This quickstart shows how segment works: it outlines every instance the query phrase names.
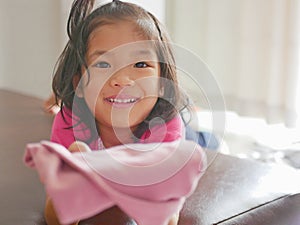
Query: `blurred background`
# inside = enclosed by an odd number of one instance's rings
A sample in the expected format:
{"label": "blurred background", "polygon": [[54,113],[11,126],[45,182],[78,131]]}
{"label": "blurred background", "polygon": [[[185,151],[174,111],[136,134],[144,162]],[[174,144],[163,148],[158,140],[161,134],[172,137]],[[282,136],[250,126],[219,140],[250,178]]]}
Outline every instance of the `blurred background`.
{"label": "blurred background", "polygon": [[[227,146],[221,151],[241,157],[246,157],[272,163],[281,163],[300,168],[300,41],[300,0],[294,0],[185,0],[129,0],[146,8],[158,17],[166,27],[175,43],[191,51],[206,63],[217,82],[222,92],[226,107],[226,127],[224,139]],[[68,14],[72,1],[68,0],[0,0],[0,88],[12,90],[45,99],[51,94],[51,80],[55,63],[67,40],[66,35],[66,23]],[[211,119],[210,109],[204,105],[198,104],[199,110],[199,120],[197,125],[199,130],[211,130],[211,125],[206,121]],[[186,82],[183,86],[197,103],[199,96],[199,90],[192,83]],[[109,1],[98,1],[98,5]]]}

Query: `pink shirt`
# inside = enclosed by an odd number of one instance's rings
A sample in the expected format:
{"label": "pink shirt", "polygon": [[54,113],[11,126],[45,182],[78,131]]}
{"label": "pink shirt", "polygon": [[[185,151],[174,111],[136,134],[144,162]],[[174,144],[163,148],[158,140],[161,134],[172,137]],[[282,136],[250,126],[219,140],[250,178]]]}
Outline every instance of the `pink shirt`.
{"label": "pink shirt", "polygon": [[[76,140],[87,142],[91,136],[91,132],[84,123],[79,123],[81,124],[71,127],[78,122],[78,117],[72,113],[70,109],[64,108],[64,118],[62,117],[62,113],[60,112],[56,115],[53,123],[51,137],[51,141],[58,143],[62,145],[67,148]],[[179,139],[183,137],[184,131],[184,126],[180,116],[178,115],[166,123],[162,125],[157,125],[152,128],[148,130],[142,135],[140,139],[140,143],[168,142],[174,141]],[[91,143],[87,143],[92,150],[97,150],[104,149],[102,142],[101,137],[94,140],[93,139]]]}

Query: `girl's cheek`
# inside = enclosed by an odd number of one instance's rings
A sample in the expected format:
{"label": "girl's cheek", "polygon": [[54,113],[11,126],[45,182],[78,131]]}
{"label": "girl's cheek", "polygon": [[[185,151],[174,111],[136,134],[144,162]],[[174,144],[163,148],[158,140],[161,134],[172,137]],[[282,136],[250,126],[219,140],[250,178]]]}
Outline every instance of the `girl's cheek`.
{"label": "girl's cheek", "polygon": [[158,97],[159,93],[159,77],[153,76],[149,76],[151,77],[145,77],[137,80],[136,82],[139,87],[143,90],[146,96],[145,97],[149,96],[150,97]]}
{"label": "girl's cheek", "polygon": [[101,95],[101,92],[104,87],[105,79],[104,81],[101,77],[95,78],[91,76],[90,80],[87,84],[86,82],[85,85],[83,88],[83,96],[86,102],[93,114],[94,114],[96,106],[98,99]]}

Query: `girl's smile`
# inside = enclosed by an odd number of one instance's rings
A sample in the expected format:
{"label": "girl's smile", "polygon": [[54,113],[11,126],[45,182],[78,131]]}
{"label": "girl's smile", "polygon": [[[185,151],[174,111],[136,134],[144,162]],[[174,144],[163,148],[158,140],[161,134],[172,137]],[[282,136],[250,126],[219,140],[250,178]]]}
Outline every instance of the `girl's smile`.
{"label": "girl's smile", "polygon": [[140,100],[140,98],[138,97],[127,95],[119,95],[115,96],[111,96],[104,98],[104,101],[106,101],[113,107],[119,108],[123,108],[132,107],[136,102]]}

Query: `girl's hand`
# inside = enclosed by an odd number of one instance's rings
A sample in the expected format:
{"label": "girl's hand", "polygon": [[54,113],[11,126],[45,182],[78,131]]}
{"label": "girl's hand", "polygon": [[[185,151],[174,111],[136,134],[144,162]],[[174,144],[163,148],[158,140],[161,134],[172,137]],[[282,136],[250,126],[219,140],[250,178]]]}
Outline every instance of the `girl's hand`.
{"label": "girl's hand", "polygon": [[88,145],[83,142],[77,141],[73,142],[69,147],[68,150],[73,153],[74,152],[90,152],[91,150]]}
{"label": "girl's hand", "polygon": [[177,213],[173,215],[168,224],[169,225],[177,225],[178,223],[179,217],[179,213]]}
{"label": "girl's hand", "polygon": [[[49,197],[47,197],[44,213],[45,218],[46,222],[47,225],[61,225],[56,215],[56,213],[51,200]],[[75,222],[77,223],[70,224],[73,225],[78,225],[79,222]]]}

